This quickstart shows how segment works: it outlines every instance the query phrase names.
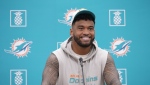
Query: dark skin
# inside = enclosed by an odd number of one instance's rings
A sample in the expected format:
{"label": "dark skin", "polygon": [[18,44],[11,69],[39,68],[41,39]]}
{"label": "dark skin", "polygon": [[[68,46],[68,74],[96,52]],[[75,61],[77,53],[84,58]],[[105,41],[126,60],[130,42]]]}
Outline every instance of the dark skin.
{"label": "dark skin", "polygon": [[[90,49],[91,51],[91,46],[92,46],[90,42],[95,36],[94,24],[93,21],[87,20],[88,21],[83,20],[79,20],[81,21],[78,21],[74,24],[70,30],[70,34],[73,38],[72,39],[72,48],[74,52],[81,55],[85,55],[85,54],[89,53]],[[79,37],[80,42],[83,44],[89,45],[90,46],[84,47],[79,46],[75,40],[74,41],[74,37],[75,35],[78,39]],[[81,38],[85,37],[85,36],[89,38],[88,40],[84,40]]]}
{"label": "dark skin", "polygon": [[[75,53],[82,55],[89,53],[91,49],[92,45],[90,42],[90,40],[91,42],[93,38],[94,40],[95,34],[94,25],[93,21],[87,20],[88,21],[83,20],[79,20],[78,22],[77,20],[70,30],[70,34],[73,38],[72,39],[72,48]],[[56,85],[57,80],[59,76],[59,63],[57,57],[53,54],[51,54],[46,63],[46,64],[43,74],[42,81],[42,85]],[[121,85],[119,78],[119,76],[115,66],[115,64],[112,58],[108,52],[106,64],[104,69],[103,76],[105,81],[107,85]],[[80,42],[80,46],[79,44]]]}

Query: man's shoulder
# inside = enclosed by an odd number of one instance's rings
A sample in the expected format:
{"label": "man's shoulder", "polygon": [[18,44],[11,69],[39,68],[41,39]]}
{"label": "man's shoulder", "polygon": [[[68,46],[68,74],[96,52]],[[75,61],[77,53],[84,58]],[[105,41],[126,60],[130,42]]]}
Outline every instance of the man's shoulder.
{"label": "man's shoulder", "polygon": [[102,59],[107,60],[108,52],[107,50],[106,52],[106,50],[99,47],[98,46],[97,57],[101,59],[102,57]]}
{"label": "man's shoulder", "polygon": [[[62,59],[62,56],[66,56],[65,55],[65,51],[64,53],[63,49],[60,48],[52,52],[58,59]],[[64,58],[65,57],[63,57],[63,58]]]}
{"label": "man's shoulder", "polygon": [[51,53],[56,53],[64,51],[60,48],[59,48],[55,50]]}
{"label": "man's shoulder", "polygon": [[108,51],[99,47],[98,48],[98,52],[104,52],[108,53]]}

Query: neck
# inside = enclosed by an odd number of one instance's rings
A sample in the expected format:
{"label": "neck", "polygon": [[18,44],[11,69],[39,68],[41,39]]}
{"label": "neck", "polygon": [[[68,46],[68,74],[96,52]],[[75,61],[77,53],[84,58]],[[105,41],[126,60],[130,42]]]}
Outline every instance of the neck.
{"label": "neck", "polygon": [[71,44],[72,50],[76,53],[80,55],[84,55],[90,52],[92,46],[87,47],[83,47],[79,46],[76,42],[72,42]]}

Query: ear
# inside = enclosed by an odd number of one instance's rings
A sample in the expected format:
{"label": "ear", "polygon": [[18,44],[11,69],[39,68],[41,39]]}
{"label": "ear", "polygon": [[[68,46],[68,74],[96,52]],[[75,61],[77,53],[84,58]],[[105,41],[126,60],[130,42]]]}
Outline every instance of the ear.
{"label": "ear", "polygon": [[70,35],[72,38],[73,34],[73,30],[74,29],[70,28]]}

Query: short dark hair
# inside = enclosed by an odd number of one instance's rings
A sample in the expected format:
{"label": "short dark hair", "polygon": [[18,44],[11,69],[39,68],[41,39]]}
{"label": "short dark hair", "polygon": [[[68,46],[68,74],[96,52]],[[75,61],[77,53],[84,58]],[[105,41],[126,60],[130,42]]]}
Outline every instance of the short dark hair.
{"label": "short dark hair", "polygon": [[90,14],[78,14],[80,15],[76,16],[72,22],[72,25],[74,25],[76,21],[83,20],[90,20],[94,22],[95,25],[95,18]]}

